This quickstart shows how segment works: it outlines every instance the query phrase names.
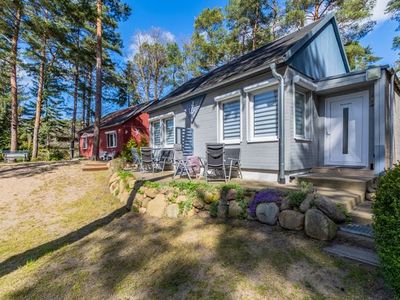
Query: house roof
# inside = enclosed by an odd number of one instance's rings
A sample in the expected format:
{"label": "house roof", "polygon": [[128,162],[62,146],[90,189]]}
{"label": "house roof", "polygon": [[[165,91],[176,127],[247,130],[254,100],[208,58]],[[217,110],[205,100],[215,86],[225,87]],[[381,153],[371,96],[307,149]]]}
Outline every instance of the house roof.
{"label": "house roof", "polygon": [[259,48],[237,58],[205,74],[190,80],[186,82],[158,101],[153,103],[149,110],[150,111],[172,102],[177,102],[199,94],[231,80],[237,79],[238,76],[249,75],[257,71],[264,70],[272,63],[282,63],[288,60],[322,28],[332,20],[335,22],[334,15],[330,14],[323,18],[304,27],[299,30],[285,36],[269,43]]}
{"label": "house roof", "polygon": [[[149,103],[143,103],[132,106],[110,113],[101,118],[100,123],[100,129],[103,129],[119,125],[124,123],[130,119],[131,118],[139,114],[144,110],[151,104]],[[79,131],[78,134],[90,132],[94,131],[93,130],[93,125],[90,126],[85,128]]]}

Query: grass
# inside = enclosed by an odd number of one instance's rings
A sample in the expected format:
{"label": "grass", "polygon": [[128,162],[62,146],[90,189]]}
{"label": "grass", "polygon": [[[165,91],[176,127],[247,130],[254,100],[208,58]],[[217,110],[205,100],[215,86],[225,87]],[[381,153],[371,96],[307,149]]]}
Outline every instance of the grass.
{"label": "grass", "polygon": [[107,193],[107,175],[97,174],[93,180],[93,184],[84,195],[73,200],[61,201],[53,211],[55,224],[50,228],[38,219],[24,220],[22,229],[14,228],[8,232],[5,240],[0,243],[2,258],[0,273],[6,259],[13,261],[12,256],[35,247],[45,247],[42,255],[23,254],[24,264],[3,274],[0,278],[0,299],[103,299],[107,298],[124,299],[130,298],[149,299],[297,299],[365,299],[390,298],[391,295],[385,287],[378,271],[335,259],[325,254],[321,249],[326,244],[306,238],[301,232],[291,232],[250,221],[233,220],[226,222],[211,218],[155,219],[131,212],[119,215],[111,221],[86,232],[76,241],[46,248],[46,243],[94,222],[118,209],[121,204]]}

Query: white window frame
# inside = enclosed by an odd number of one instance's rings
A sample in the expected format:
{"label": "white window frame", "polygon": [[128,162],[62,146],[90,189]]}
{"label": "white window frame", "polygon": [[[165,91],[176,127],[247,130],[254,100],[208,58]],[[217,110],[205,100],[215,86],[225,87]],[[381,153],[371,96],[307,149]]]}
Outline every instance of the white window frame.
{"label": "white window frame", "polygon": [[280,101],[278,81],[276,80],[270,80],[260,83],[244,88],[244,90],[246,93],[246,107],[248,119],[247,124],[247,143],[270,142],[278,142],[278,137],[279,127],[277,130],[277,135],[271,136],[265,136],[261,137],[254,136],[254,96],[268,92],[277,90],[277,118],[279,118],[279,111]]}
{"label": "white window frame", "polygon": [[[232,92],[215,97],[214,100],[217,105],[217,139],[219,143],[230,144],[240,144],[242,141],[243,118],[242,99],[243,98],[240,89]],[[223,131],[224,127],[223,122],[223,104],[231,102],[235,102],[239,100],[240,122],[240,137],[236,139],[224,139]]]}
{"label": "white window frame", "polygon": [[[174,145],[176,140],[176,132],[175,134],[176,128],[176,120],[175,115],[173,112],[169,112],[169,113],[154,117],[149,119],[150,125],[150,139],[151,145],[152,147],[167,148],[173,148]],[[174,143],[172,144],[167,144],[166,139],[166,126],[165,124],[166,120],[171,119],[172,117],[173,123],[173,127]],[[153,137],[151,133],[151,128],[153,123],[154,123],[159,121],[160,125],[160,145],[154,145],[154,142]]]}
{"label": "white window frame", "polygon": [[162,125],[160,124],[160,143],[159,145],[155,145],[154,142],[153,130],[152,129],[154,123],[160,123],[160,121],[161,120],[155,120],[150,122],[150,134],[151,136],[150,141],[151,147],[155,148],[162,147]]}
{"label": "white window frame", "polygon": [[[310,134],[311,126],[310,122],[311,120],[311,110],[310,106],[312,98],[312,92],[307,90],[305,92],[304,89],[297,89],[295,84],[292,89],[293,91],[293,118],[294,138],[295,140],[301,142],[310,142],[311,140],[311,132]],[[298,135],[297,136],[296,127],[296,93],[302,94],[304,97],[305,102],[304,113],[304,136]]]}
{"label": "white window frame", "polygon": [[[174,146],[176,140],[175,135],[175,128],[176,128],[175,124],[175,120],[174,116],[170,116],[172,117],[167,117],[163,119],[162,118],[163,136],[165,137],[164,139],[164,143],[163,143],[165,147],[169,148]],[[167,128],[166,124],[167,120],[172,120],[173,124],[173,130],[172,128],[173,138],[173,142],[172,144],[168,144],[167,141]],[[164,134],[165,132],[165,136]]]}
{"label": "white window frame", "polygon": [[82,139],[82,146],[83,150],[87,150],[88,148],[88,136],[83,136]]}
{"label": "white window frame", "polygon": [[[116,130],[111,131],[105,132],[106,138],[106,144],[107,148],[111,149],[116,148],[117,148],[118,143],[117,134]],[[109,143],[108,135],[114,135],[115,137],[115,144],[114,146],[110,146]]]}

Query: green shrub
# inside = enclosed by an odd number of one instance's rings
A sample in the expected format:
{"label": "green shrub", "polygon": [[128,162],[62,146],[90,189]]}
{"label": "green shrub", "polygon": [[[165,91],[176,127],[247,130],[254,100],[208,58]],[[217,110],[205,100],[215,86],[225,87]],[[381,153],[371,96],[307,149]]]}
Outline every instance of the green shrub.
{"label": "green shrub", "polygon": [[292,191],[288,192],[287,197],[288,201],[289,199],[289,204],[293,207],[299,208],[302,202],[306,199],[307,195],[313,191],[313,184],[305,181],[300,181],[298,184],[299,190]]}
{"label": "green shrub", "polygon": [[132,162],[132,156],[131,149],[133,148],[137,148],[138,150],[138,145],[135,139],[131,138],[126,144],[124,144],[120,154],[123,159],[127,162]]}
{"label": "green shrub", "polygon": [[211,202],[209,212],[210,216],[215,218],[216,217],[218,216],[218,209],[219,201],[217,201],[212,203]]}
{"label": "green shrub", "polygon": [[161,188],[161,183],[157,182],[148,181],[144,182],[143,186],[147,187],[148,188],[157,188],[155,189]]}
{"label": "green shrub", "polygon": [[118,175],[120,178],[120,179],[124,180],[130,177],[133,177],[133,174],[129,172],[124,170],[120,170],[119,172],[118,170]]}
{"label": "green shrub", "polygon": [[400,299],[400,164],[395,164],[392,170],[387,170],[384,175],[379,178],[375,201],[373,205],[374,221],[373,225],[377,250],[379,256],[381,261],[384,275],[387,281],[392,287],[397,298]]}
{"label": "green shrub", "polygon": [[221,192],[221,198],[225,198],[229,190],[232,189],[236,190],[236,201],[240,202],[240,201],[244,199],[244,188],[238,184],[234,183],[228,183],[220,186]]}
{"label": "green shrub", "polygon": [[189,211],[193,208],[193,204],[192,204],[193,202],[191,198],[189,198],[185,201],[181,202],[178,204],[179,208],[180,215],[181,214],[185,214],[184,213]]}

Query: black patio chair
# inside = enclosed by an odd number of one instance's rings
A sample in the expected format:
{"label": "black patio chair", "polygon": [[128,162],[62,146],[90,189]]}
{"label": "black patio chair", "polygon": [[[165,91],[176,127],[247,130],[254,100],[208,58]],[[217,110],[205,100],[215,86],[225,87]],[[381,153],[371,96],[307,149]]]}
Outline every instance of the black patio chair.
{"label": "black patio chair", "polygon": [[174,150],[170,149],[161,149],[159,155],[156,159],[155,161],[156,163],[156,168],[162,172],[164,171],[166,166],[172,166],[174,163]]}
{"label": "black patio chair", "polygon": [[141,150],[141,157],[142,167],[143,171],[147,171],[151,170],[154,174],[155,164],[154,153],[152,148],[148,147],[142,147]]}
{"label": "black patio chair", "polygon": [[212,170],[217,178],[219,172],[223,177],[223,179],[226,183],[227,179],[226,173],[225,156],[224,158],[225,153],[225,149],[224,144],[216,143],[212,143],[214,144],[208,143],[210,144],[206,144],[206,155],[205,174],[206,180],[208,183],[210,175],[209,172]]}
{"label": "black patio chair", "polygon": [[226,165],[229,169],[229,173],[228,177],[230,181],[231,180],[232,172],[232,170],[236,170],[238,175],[238,177],[243,178],[241,169],[240,152],[240,148],[225,148],[225,163]]}

